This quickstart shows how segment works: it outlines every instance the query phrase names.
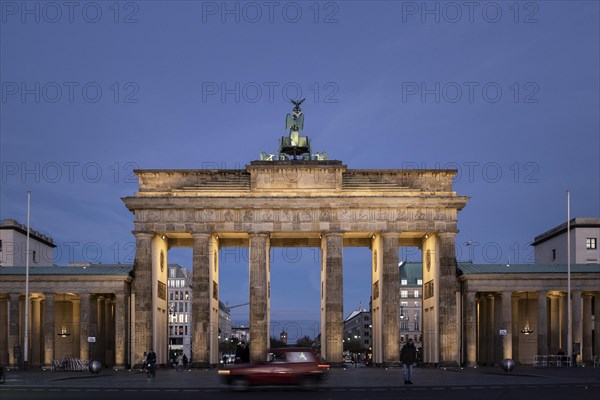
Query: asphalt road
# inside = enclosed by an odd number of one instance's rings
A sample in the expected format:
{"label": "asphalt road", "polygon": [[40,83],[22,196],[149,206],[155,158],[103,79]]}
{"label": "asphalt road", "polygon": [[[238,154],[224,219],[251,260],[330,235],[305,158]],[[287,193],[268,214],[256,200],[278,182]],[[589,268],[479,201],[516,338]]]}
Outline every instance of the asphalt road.
{"label": "asphalt road", "polygon": [[306,391],[290,388],[253,388],[244,392],[236,392],[226,389],[188,389],[108,388],[28,387],[18,388],[4,387],[0,388],[0,399],[5,400],[108,400],[128,399],[161,400],[169,399],[184,400],[192,399],[197,400],[229,399],[260,400],[282,399],[291,400],[303,399],[320,400],[372,400],[396,399],[409,400],[439,399],[448,400],[493,400],[497,399],[524,400],[540,399],[549,400],[600,400],[600,385],[569,384],[547,385],[471,386],[405,387],[328,388]]}

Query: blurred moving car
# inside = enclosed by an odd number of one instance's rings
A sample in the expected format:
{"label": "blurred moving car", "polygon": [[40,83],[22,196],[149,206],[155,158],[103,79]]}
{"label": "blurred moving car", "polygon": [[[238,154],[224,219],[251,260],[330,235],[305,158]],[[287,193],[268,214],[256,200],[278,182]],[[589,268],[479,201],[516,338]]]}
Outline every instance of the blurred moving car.
{"label": "blurred moving car", "polygon": [[252,385],[297,385],[307,388],[314,388],[327,377],[330,365],[322,361],[320,357],[310,348],[287,347],[285,348],[274,348],[268,350],[268,361],[256,363],[237,364],[220,369],[218,373],[224,383],[230,385],[235,389],[244,389]]}

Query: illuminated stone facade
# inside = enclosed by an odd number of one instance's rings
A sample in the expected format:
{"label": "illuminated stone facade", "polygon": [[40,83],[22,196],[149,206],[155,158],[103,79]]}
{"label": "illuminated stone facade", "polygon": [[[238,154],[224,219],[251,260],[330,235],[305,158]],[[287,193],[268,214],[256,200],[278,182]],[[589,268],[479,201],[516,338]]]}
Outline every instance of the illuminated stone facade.
{"label": "illuminated stone facade", "polygon": [[133,196],[124,198],[125,205],[134,213],[136,249],[133,309],[132,314],[135,358],[141,357],[146,349],[155,344],[159,360],[166,328],[167,302],[160,289],[166,282],[165,258],[169,247],[191,247],[193,251],[192,359],[195,366],[218,364],[218,302],[219,273],[218,250],[225,247],[249,247],[250,291],[250,338],[251,360],[265,359],[269,341],[270,311],[270,248],[290,246],[317,247],[321,249],[321,349],[323,357],[333,363],[342,362],[343,341],[343,247],[362,246],[372,249],[373,360],[378,365],[398,365],[400,318],[398,255],[400,246],[417,246],[423,250],[423,279],[429,294],[424,300],[424,342],[428,343],[424,356],[425,362],[453,365],[459,364],[458,324],[456,320],[458,283],[456,277],[455,240],[457,229],[457,214],[466,204],[469,198],[455,194],[452,187],[453,170],[351,170],[338,161],[290,160],[286,161],[255,161],[242,170],[138,170],[139,189]]}

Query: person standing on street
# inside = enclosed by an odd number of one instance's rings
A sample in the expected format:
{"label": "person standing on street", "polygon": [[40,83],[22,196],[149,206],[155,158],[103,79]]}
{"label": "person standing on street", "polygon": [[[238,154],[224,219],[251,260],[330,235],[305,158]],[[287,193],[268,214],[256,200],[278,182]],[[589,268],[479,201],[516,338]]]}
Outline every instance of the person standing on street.
{"label": "person standing on street", "polygon": [[404,383],[407,384],[413,384],[412,379],[412,371],[413,365],[416,361],[417,357],[417,351],[412,339],[408,339],[408,342],[402,347],[400,355],[400,359],[403,365]]}

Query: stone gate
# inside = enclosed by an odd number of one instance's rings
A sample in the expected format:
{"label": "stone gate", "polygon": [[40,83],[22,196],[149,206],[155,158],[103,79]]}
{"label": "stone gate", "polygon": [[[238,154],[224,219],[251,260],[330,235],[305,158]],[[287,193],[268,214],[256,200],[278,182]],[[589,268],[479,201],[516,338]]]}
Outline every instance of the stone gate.
{"label": "stone gate", "polygon": [[172,246],[193,248],[192,361],[195,366],[218,365],[219,248],[245,246],[249,247],[250,360],[264,360],[269,343],[270,305],[270,247],[319,247],[321,251],[321,350],[323,358],[332,363],[342,362],[343,340],[343,247],[348,246],[365,246],[372,250],[372,278],[373,362],[379,365],[393,365],[399,362],[400,335],[399,250],[400,246],[418,246],[423,253],[423,361],[443,365],[458,365],[460,358],[460,334],[457,304],[460,295],[456,275],[455,240],[457,232],[457,213],[466,205],[468,198],[453,191],[452,182],[456,170],[351,170],[339,161],[315,159],[284,159],[272,161],[254,161],[241,170],[136,170],[140,188],[134,195],[123,199],[127,208],[134,213],[136,247],[131,314],[131,360],[140,360],[144,351],[153,346],[163,363],[166,357],[168,304],[167,297],[167,252]]}

